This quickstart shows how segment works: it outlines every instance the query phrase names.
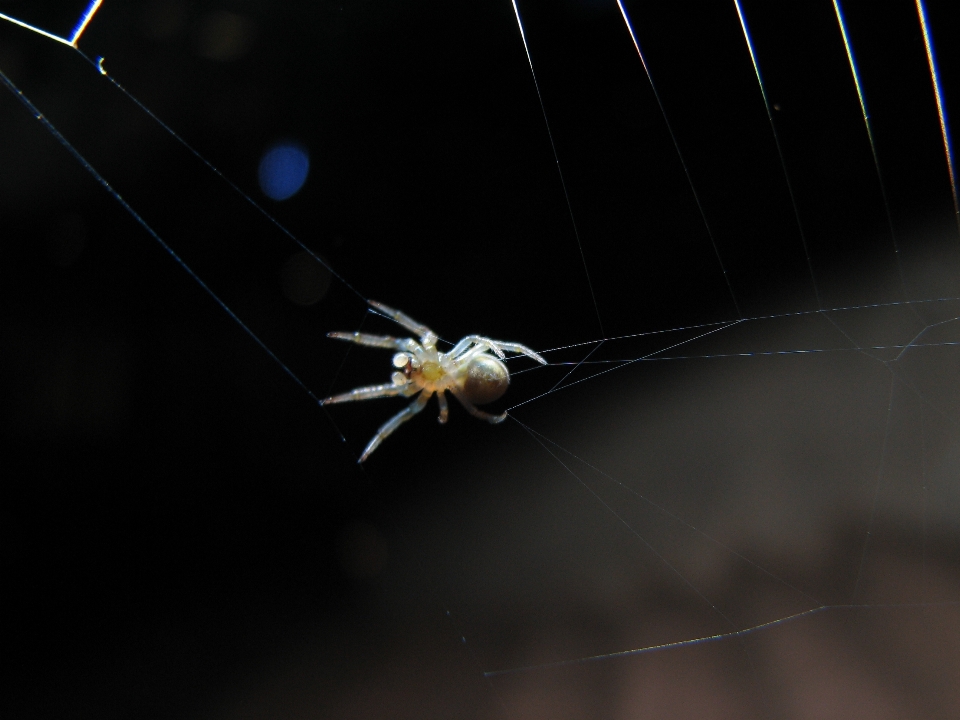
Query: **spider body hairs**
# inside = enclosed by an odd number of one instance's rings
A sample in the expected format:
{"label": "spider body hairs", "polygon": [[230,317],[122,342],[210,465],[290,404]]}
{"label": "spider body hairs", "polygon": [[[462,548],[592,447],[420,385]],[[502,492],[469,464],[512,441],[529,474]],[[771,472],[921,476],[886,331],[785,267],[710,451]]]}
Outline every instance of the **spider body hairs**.
{"label": "spider body hairs", "polygon": [[525,355],[544,365],[546,361],[534,351],[518,343],[495,340],[477,335],[463,337],[448,353],[437,351],[436,344],[438,337],[431,329],[400,312],[370,299],[369,304],[382,314],[393,320],[420,339],[400,338],[356,332],[330,332],[327,337],[353,342],[362,345],[396,350],[392,362],[394,370],[389,384],[360,387],[349,392],[324,399],[322,405],[395,396],[416,397],[408,406],[381,426],[366,447],[358,462],[363,463],[381,443],[402,424],[421,411],[435,393],[439,406],[438,422],[447,423],[449,409],[445,392],[449,391],[471,415],[495,424],[506,420],[507,412],[496,415],[479,410],[476,406],[497,400],[505,393],[509,384],[509,372],[503,361],[507,352]]}

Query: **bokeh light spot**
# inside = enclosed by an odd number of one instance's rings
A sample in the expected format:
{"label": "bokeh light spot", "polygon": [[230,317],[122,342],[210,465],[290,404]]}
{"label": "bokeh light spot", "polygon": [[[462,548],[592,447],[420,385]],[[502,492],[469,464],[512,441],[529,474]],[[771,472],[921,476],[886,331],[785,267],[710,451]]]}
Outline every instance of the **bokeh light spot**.
{"label": "bokeh light spot", "polygon": [[215,61],[228,62],[236,60],[244,56],[252,45],[256,32],[256,27],[250,20],[240,15],[226,11],[217,11],[208,13],[202,17],[199,23],[195,40],[196,48],[199,55]]}
{"label": "bokeh light spot", "polygon": [[281,268],[280,279],[283,293],[289,300],[299,305],[307,306],[317,303],[326,295],[331,283],[331,272],[307,252],[301,251],[290,256]]}
{"label": "bokeh light spot", "polygon": [[302,147],[293,143],[281,143],[273,146],[265,152],[261,159],[259,167],[259,181],[261,189],[267,196],[274,200],[281,201],[290,198],[300,190],[306,180],[309,170],[309,157],[307,151]]}

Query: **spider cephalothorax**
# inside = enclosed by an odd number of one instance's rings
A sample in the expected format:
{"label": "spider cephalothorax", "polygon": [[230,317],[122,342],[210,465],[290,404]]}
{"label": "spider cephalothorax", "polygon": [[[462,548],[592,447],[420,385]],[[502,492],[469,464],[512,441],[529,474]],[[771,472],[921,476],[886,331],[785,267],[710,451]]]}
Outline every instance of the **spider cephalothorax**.
{"label": "spider cephalothorax", "polygon": [[445,393],[449,390],[472,415],[492,423],[502,422],[508,414],[495,415],[481,411],[475,405],[494,401],[504,394],[509,384],[509,373],[503,361],[506,352],[523,354],[542,364],[547,362],[534,351],[518,343],[499,341],[476,335],[465,336],[447,354],[436,349],[437,334],[403,313],[370,300],[370,305],[419,337],[419,342],[411,338],[398,338],[355,332],[331,332],[327,336],[364,345],[398,350],[393,359],[392,383],[358,388],[350,392],[324,399],[322,405],[394,396],[417,397],[412,403],[382,426],[368,444],[359,461],[363,462],[398,426],[423,409],[430,397],[436,394],[440,408],[438,422],[446,423],[449,411]]}

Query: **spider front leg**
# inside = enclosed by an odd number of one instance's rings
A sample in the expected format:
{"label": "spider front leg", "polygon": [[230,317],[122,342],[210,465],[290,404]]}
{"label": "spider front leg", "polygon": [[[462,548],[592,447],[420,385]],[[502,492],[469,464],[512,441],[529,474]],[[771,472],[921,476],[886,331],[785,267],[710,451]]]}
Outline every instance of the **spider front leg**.
{"label": "spider front leg", "polygon": [[548,364],[546,360],[533,350],[519,343],[495,340],[477,335],[472,335],[463,338],[447,355],[454,358],[455,362],[460,363],[468,361],[475,355],[488,349],[493,351],[501,360],[506,359],[505,352],[511,352],[528,356],[543,365]]}
{"label": "spider front leg", "polygon": [[372,300],[368,300],[368,304],[420,338],[428,336],[436,337],[436,334],[428,327],[416,321],[404,313]]}
{"label": "spider front leg", "polygon": [[548,365],[547,361],[541,356],[530,348],[518,343],[499,341],[491,341],[493,342],[505,351],[511,352],[524,355],[536,361],[542,365]]}
{"label": "spider front leg", "polygon": [[421,346],[411,338],[395,338],[391,336],[383,336],[357,332],[350,332],[336,331],[327,333],[328,338],[339,339],[366,346],[377,347],[397,350],[417,354],[422,352]]}
{"label": "spider front leg", "polygon": [[472,349],[482,351],[488,349],[492,350],[500,359],[505,359],[505,354],[496,343],[488,338],[476,335],[468,335],[460,340],[446,355],[453,358],[457,363],[461,360],[463,356],[469,353]]}
{"label": "spider front leg", "polygon": [[383,425],[373,437],[368,444],[358,461],[360,463],[364,462],[369,456],[381,443],[385,439],[401,425],[422,410],[433,393],[430,391],[423,391],[413,402]]}

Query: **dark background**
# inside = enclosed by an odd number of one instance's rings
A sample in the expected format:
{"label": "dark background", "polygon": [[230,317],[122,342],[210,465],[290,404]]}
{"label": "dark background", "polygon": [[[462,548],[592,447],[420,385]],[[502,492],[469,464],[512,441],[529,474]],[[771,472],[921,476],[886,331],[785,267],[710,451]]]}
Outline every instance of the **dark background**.
{"label": "dark background", "polygon": [[[106,70],[354,287],[332,279],[322,301],[304,307],[284,297],[284,267],[299,248],[68,47],[0,23],[0,68],[232,310],[319,396],[386,378],[387,354],[343,346],[323,337],[329,330],[396,330],[365,312],[363,296],[399,307],[452,341],[472,332],[546,348],[739,316],[665,124],[614,2],[573,1],[520,3],[556,159],[510,3],[345,0],[341,2],[107,2],[79,45]],[[403,611],[372,581],[403,540],[397,516],[428,512],[452,490],[439,470],[463,461],[464,448],[493,455],[529,441],[517,427],[482,427],[455,406],[449,427],[437,428],[431,408],[392,438],[360,470],[355,457],[397,403],[385,401],[322,411],[6,91],[0,95],[0,383],[4,653],[17,668],[3,680],[8,716],[166,717],[196,712],[242,678],[256,675],[277,651],[322,635],[349,675],[393,633],[437,634],[424,653],[450,654],[450,676],[436,682],[483,698],[460,712],[480,714],[490,695],[430,574],[408,578]],[[817,308],[807,257],[732,2],[630,3],[638,36],[743,316]],[[823,308],[903,298],[870,150],[830,2],[745,3]],[[895,230],[906,262],[906,294],[919,299],[939,292],[908,271],[936,237],[956,242],[952,202],[922,42],[912,3],[845,3],[871,112]],[[257,190],[256,167],[266,147],[279,139],[295,139],[311,151],[311,176],[295,198],[274,204]],[[949,105],[958,95],[957,51],[943,1],[928,4]],[[7,1],[0,10],[67,34],[77,7]],[[553,386],[565,368],[518,375],[507,399],[513,405]],[[862,286],[849,280],[861,270],[872,278]],[[576,228],[556,169],[558,157]]]}

